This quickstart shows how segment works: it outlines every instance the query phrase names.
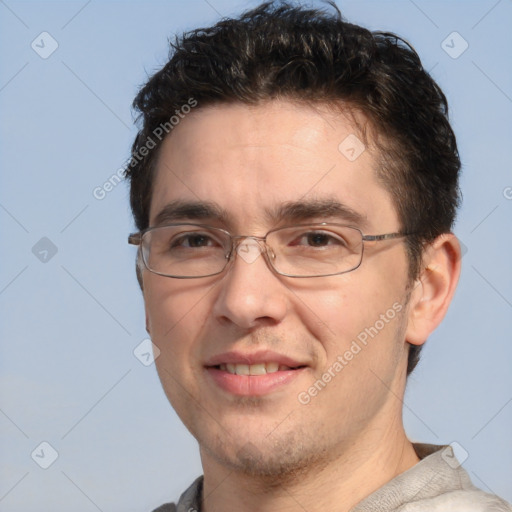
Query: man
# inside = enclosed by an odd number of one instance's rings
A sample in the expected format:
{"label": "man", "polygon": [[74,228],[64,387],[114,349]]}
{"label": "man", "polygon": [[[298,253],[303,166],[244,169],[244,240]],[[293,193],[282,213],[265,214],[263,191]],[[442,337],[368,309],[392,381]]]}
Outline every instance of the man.
{"label": "man", "polygon": [[144,294],[147,329],[160,354],[155,363],[167,397],[186,426],[198,441],[204,473],[182,496],[178,504],[163,505],[158,511],[391,511],[512,511],[505,501],[476,489],[448,447],[414,444],[408,440],[402,423],[401,408],[407,377],[417,363],[421,347],[445,315],[460,273],[460,244],[451,232],[458,203],[459,158],[443,92],[423,69],[414,50],[394,34],[374,33],[343,21],[342,16],[282,3],[267,3],[241,16],[186,34],[174,44],[170,61],[144,85],[134,103],[143,118],[127,171],[131,184],[131,204],[138,231],[129,240],[139,247],[137,273]]}

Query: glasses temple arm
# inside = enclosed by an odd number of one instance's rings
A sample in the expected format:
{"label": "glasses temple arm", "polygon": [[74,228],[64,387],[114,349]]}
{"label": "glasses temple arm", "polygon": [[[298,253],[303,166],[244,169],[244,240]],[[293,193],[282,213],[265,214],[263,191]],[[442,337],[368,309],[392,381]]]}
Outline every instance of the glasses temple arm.
{"label": "glasses temple arm", "polygon": [[363,235],[363,241],[379,241],[399,238],[406,237],[411,235],[414,233],[404,233],[396,232],[394,233],[390,233],[378,235]]}
{"label": "glasses temple arm", "polygon": [[136,233],[133,233],[128,236],[128,243],[132,245],[139,245],[141,244],[142,236],[140,232]]}

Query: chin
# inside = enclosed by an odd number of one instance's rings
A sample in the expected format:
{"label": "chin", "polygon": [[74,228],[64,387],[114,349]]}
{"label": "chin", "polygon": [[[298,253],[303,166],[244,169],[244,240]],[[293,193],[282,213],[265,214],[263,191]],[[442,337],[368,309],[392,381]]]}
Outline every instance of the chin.
{"label": "chin", "polygon": [[329,458],[329,451],[318,445],[319,441],[318,437],[305,439],[302,431],[290,431],[280,437],[265,435],[258,440],[246,432],[239,439],[227,438],[221,445],[213,446],[208,443],[199,442],[205,452],[219,464],[240,475],[258,479],[267,487],[277,487],[292,481],[296,481],[297,477],[305,475],[311,471],[317,471],[328,464]]}

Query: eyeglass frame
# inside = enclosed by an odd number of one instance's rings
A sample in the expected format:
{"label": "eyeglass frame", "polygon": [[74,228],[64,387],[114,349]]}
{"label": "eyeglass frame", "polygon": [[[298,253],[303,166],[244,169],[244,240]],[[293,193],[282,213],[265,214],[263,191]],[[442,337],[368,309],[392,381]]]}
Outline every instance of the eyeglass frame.
{"label": "eyeglass frame", "polygon": [[[263,242],[265,249],[264,254],[264,258],[268,266],[275,274],[287,277],[298,278],[303,278],[326,277],[348,273],[353,271],[360,267],[362,263],[364,251],[364,242],[376,242],[407,237],[416,233],[408,233],[396,232],[373,235],[365,235],[361,229],[355,226],[330,222],[300,224],[283,226],[269,230],[264,236],[244,235],[233,235],[225,229],[207,225],[188,222],[173,223],[149,227],[141,231],[129,234],[128,239],[129,244],[138,246],[138,251],[145,268],[153,274],[176,279],[195,279],[215,276],[223,273],[234,260],[233,254],[236,253],[241,241],[247,239],[252,239],[258,242]],[[269,249],[273,252],[271,247],[266,242],[268,235],[274,232],[289,228],[312,227],[320,227],[322,226],[333,226],[353,229],[359,232],[361,236],[362,246],[358,265],[348,270],[331,274],[311,275],[299,275],[287,274],[279,271],[274,267],[269,254]],[[230,238],[230,248],[229,253],[225,255],[226,259],[226,263],[220,271],[210,274],[198,276],[178,276],[170,275],[155,271],[149,268],[142,253],[142,246],[143,236],[147,233],[154,230],[168,227],[181,226],[193,226],[222,232]],[[241,240],[237,244],[236,240]]]}

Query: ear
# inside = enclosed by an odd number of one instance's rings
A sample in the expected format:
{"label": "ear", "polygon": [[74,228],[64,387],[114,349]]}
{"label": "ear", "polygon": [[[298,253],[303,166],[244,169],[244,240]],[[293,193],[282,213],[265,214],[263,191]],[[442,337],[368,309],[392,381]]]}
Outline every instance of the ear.
{"label": "ear", "polygon": [[137,280],[143,295],[145,307],[145,324],[147,333],[150,335],[148,311],[146,305],[146,301],[144,296],[143,275],[144,270],[142,261],[139,253],[137,257],[136,266],[136,274]]}
{"label": "ear", "polygon": [[149,335],[150,337],[151,335],[149,324],[149,319],[147,309],[145,311],[145,320],[146,330]]}
{"label": "ear", "polygon": [[140,249],[137,254],[136,263],[136,275],[138,283],[142,292],[144,292],[143,283],[143,275],[144,265],[142,261],[142,258],[140,254]]}
{"label": "ear", "polygon": [[459,241],[453,233],[439,235],[425,250],[422,264],[423,268],[414,285],[409,303],[408,318],[408,324],[406,334],[406,341],[414,345],[422,345],[444,318],[454,294],[459,278],[461,266],[461,251]]}

